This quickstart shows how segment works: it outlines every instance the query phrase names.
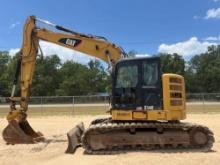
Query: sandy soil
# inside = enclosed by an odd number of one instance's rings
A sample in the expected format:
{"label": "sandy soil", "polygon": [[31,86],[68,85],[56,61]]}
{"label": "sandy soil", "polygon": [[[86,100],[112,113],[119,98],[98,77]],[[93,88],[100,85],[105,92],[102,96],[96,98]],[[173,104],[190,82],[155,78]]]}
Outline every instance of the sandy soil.
{"label": "sandy soil", "polygon": [[[85,122],[86,125],[88,125],[90,121],[97,117],[93,116],[84,116],[66,117],[68,116],[55,117],[29,118],[29,121],[35,130],[39,130],[44,133],[44,134],[48,140],[43,143],[27,145],[6,145],[2,139],[0,139],[0,165],[9,165],[13,164],[20,165],[39,165],[61,165],[59,164],[67,165],[65,164],[78,165],[120,165],[124,164],[129,165],[160,164],[167,165],[171,165],[182,164],[186,165],[195,164],[219,164],[220,160],[220,114],[192,114],[188,116],[188,121],[194,122],[207,125],[215,133],[215,137],[216,141],[213,148],[213,151],[205,153],[204,152],[180,151],[179,150],[173,151],[166,150],[164,151],[155,151],[133,152],[124,153],[116,155],[87,155],[83,154],[83,149],[79,148],[74,155],[66,154],[64,152],[67,146],[66,133],[69,130],[76,124],[81,121]],[[0,131],[2,132],[7,123],[4,118],[0,118]]]}

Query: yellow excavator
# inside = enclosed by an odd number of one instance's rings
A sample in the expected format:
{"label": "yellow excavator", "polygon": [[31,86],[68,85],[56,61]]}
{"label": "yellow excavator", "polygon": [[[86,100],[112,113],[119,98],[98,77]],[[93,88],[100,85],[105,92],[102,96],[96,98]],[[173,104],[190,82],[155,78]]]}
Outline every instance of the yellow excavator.
{"label": "yellow excavator", "polygon": [[[91,56],[96,57],[108,63],[111,69],[112,83],[112,93],[110,98],[111,106],[109,110],[111,116],[107,118],[96,119],[90,123],[89,128],[85,129],[83,123],[79,124],[67,133],[68,143],[67,153],[74,153],[77,147],[82,145],[87,153],[91,154],[108,153],[124,150],[131,149],[178,148],[198,148],[205,151],[212,149],[214,141],[214,136],[212,131],[205,126],[189,123],[179,121],[186,119],[186,107],[184,78],[180,75],[167,73],[162,75],[160,65],[160,57],[131,58],[127,58],[127,55],[122,48],[113,43],[109,42],[106,38],[92,35],[88,35],[76,32],[42,19],[37,18],[34,16],[30,16],[25,23],[23,33],[23,43],[21,48],[11,94],[10,101],[10,111],[7,118],[9,124],[3,131],[3,138],[9,144],[44,142],[45,138],[42,133],[34,131],[27,120],[28,103],[30,96],[32,82],[38,50],[41,50],[39,44],[39,40],[50,42],[77,51],[85,53]],[[21,96],[17,97],[14,96],[16,84],[19,78],[20,74]],[[37,21],[54,27],[57,31],[52,31],[45,28],[37,27]],[[20,102],[20,107],[16,108],[16,102]]]}

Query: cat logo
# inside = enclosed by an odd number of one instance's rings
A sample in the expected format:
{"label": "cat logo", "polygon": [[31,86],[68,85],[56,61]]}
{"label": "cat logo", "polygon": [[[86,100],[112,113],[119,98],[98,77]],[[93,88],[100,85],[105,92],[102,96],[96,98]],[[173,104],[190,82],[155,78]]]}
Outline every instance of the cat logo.
{"label": "cat logo", "polygon": [[66,45],[69,45],[74,47],[76,42],[76,40],[71,39],[67,38],[66,41]]}
{"label": "cat logo", "polygon": [[81,42],[81,40],[73,38],[63,38],[59,39],[59,42],[66,45],[73,47],[74,47],[78,46]]}

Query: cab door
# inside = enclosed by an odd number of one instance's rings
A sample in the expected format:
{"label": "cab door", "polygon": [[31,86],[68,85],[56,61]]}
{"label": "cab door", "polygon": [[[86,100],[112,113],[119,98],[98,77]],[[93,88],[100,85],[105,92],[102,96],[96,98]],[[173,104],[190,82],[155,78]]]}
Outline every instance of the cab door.
{"label": "cab door", "polygon": [[160,59],[161,58],[150,58],[152,59],[147,59],[142,61],[142,66],[141,73],[142,77],[141,82],[141,103],[143,108],[148,110],[155,109],[161,109],[162,101],[161,78]]}

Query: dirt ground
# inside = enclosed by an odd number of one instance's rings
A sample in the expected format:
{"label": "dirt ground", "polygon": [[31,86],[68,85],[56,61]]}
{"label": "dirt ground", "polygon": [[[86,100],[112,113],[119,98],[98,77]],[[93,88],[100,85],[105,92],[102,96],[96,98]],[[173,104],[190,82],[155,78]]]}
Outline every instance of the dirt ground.
{"label": "dirt ground", "polygon": [[[64,153],[67,146],[66,132],[72,128],[76,124],[82,120],[88,127],[89,122],[98,116],[80,116],[70,117],[66,116],[54,117],[50,116],[29,118],[29,122],[30,122],[34,129],[43,132],[47,139],[47,141],[42,143],[37,144],[25,145],[6,145],[2,138],[0,140],[0,165],[12,165],[10,164],[23,165],[58,165],[62,164],[65,165],[69,164],[74,165],[122,165],[137,165],[154,164],[173,165],[180,164],[180,165],[203,164],[212,165],[219,164],[220,160],[220,114],[189,114],[187,121],[203,124],[208,126],[215,134],[215,143],[212,152],[207,152],[172,150],[145,151],[139,152],[131,152],[114,155],[87,155],[83,154],[83,149],[79,148],[74,155]],[[3,129],[7,123],[5,119],[0,118],[0,133]]]}

